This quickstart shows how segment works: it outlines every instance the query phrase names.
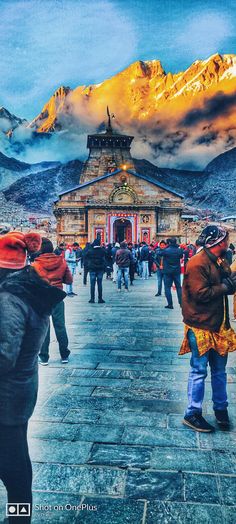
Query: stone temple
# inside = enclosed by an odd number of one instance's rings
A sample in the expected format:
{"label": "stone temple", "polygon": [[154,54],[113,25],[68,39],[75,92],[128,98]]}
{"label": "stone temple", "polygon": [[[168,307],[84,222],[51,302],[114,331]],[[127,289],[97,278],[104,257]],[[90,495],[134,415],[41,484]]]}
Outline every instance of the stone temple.
{"label": "stone temple", "polygon": [[55,202],[54,213],[57,219],[57,229],[58,241],[72,242],[76,241],[83,245],[100,235],[102,242],[111,243],[124,240],[131,241],[135,243],[145,241],[149,243],[153,240],[174,236],[180,239],[180,219],[183,206],[183,196],[144,173],[137,173],[130,151],[133,137],[116,133],[112,128],[110,116],[108,110],[108,123],[106,131],[98,134],[88,135],[87,146],[89,150],[89,155],[81,173],[79,185],[59,195],[59,199]]}

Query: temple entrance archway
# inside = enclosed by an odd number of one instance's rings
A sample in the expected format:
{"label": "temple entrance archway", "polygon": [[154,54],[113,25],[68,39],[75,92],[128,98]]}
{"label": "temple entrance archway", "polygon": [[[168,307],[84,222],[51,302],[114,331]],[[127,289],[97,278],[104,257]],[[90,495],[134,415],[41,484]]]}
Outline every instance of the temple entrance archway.
{"label": "temple entrance archway", "polygon": [[113,236],[114,242],[119,242],[119,243],[123,241],[132,242],[132,223],[127,219],[122,218],[115,220],[115,221],[113,225]]}

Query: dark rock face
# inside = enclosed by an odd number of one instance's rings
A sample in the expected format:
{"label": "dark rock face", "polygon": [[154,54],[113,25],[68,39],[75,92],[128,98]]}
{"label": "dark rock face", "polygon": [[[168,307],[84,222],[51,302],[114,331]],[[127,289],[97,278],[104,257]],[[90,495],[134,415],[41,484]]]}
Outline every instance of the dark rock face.
{"label": "dark rock face", "polygon": [[30,168],[30,164],[19,161],[12,157],[8,157],[2,153],[0,151],[0,169],[3,168],[13,171],[24,171]]}
{"label": "dark rock face", "polygon": [[4,192],[4,194],[7,200],[12,200],[17,203],[22,205],[27,209],[34,211],[41,211],[50,212],[52,209],[52,205],[60,193],[78,185],[83,164],[80,160],[75,160],[63,165],[43,171],[34,173],[22,178],[7,188]]}
{"label": "dark rock face", "polygon": [[203,185],[199,185],[199,189],[195,196],[195,203],[199,204],[200,207],[207,207],[211,209],[215,209],[223,213],[235,214],[236,210],[236,148],[233,148],[217,157],[207,165],[204,172],[206,177]]}
{"label": "dark rock face", "polygon": [[[163,168],[159,168],[146,160],[140,160],[134,159],[135,168],[138,173],[143,173],[154,179],[164,184],[168,187],[181,193],[185,196],[186,203],[195,207],[212,209],[224,213],[235,213],[236,207],[236,148],[235,148],[217,157],[211,162],[207,166],[204,171],[192,171]],[[12,200],[17,203],[23,205],[27,209],[34,211],[51,211],[53,202],[57,199],[59,194],[65,191],[73,188],[79,185],[83,162],[79,160],[74,160],[62,165],[53,164],[53,168],[44,170],[47,166],[42,163],[38,165],[38,172],[35,172],[36,166],[29,166],[31,172],[25,176],[17,174],[18,180],[3,191],[7,200]]]}
{"label": "dark rock face", "polygon": [[164,168],[160,168],[154,165],[146,160],[139,160],[135,159],[134,162],[137,172],[144,173],[154,179],[164,184],[171,189],[175,190],[181,193],[188,199],[194,199],[194,195],[198,192],[199,185],[204,184],[209,174],[199,171],[181,170]]}
{"label": "dark rock face", "polygon": [[19,161],[14,158],[8,157],[0,152],[0,191],[16,181],[20,177],[24,176],[28,172],[30,168],[30,164]]}
{"label": "dark rock face", "polygon": [[9,157],[0,152],[0,191],[8,188],[12,184],[16,182],[21,178],[29,175],[36,172],[43,171],[50,168],[58,167],[61,165],[60,162],[43,162],[36,164],[31,164],[20,161],[12,157]]}

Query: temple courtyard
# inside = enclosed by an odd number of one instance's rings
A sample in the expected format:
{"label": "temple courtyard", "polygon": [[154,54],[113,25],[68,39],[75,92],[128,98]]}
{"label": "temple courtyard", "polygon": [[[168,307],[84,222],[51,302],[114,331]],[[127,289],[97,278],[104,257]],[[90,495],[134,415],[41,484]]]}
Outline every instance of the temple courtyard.
{"label": "temple courtyard", "polygon": [[[29,426],[29,446],[34,470],[33,491],[33,523],[134,524],[236,523],[236,353],[229,356],[228,377],[229,409],[233,425],[231,432],[217,431],[213,434],[199,434],[183,426],[181,422],[186,403],[186,396],[189,356],[179,357],[178,353],[183,334],[180,311],[176,301],[174,310],[165,310],[165,297],[156,298],[156,277],[152,276],[148,282],[136,279],[130,293],[117,293],[116,286],[110,281],[104,281],[104,305],[89,303],[89,286],[82,286],[82,276],[77,275],[75,285],[76,297],[66,299],[66,314],[71,353],[68,365],[61,364],[53,330],[49,366],[40,367],[40,387],[37,405]],[[215,425],[211,400],[210,383],[208,379],[206,391],[205,412],[209,421]],[[0,520],[5,518],[5,490],[0,486]]]}

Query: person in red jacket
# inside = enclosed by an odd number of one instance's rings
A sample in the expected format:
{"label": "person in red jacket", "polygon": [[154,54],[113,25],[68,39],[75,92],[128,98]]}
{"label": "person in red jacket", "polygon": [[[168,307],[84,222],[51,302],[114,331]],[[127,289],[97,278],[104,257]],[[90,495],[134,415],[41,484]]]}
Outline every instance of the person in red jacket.
{"label": "person in red jacket", "polygon": [[[56,255],[53,251],[53,244],[48,238],[42,238],[42,244],[39,256],[36,258],[32,265],[41,278],[47,281],[51,285],[63,289],[63,283],[68,284],[72,284],[73,278],[66,262],[62,256]],[[61,357],[61,363],[68,363],[68,359],[70,352],[68,348],[68,338],[65,323],[65,311],[64,302],[62,301],[55,306],[52,311],[52,320],[56,336],[59,346],[59,350]],[[38,359],[41,365],[47,365],[49,358],[50,332],[50,325],[49,327],[45,339],[40,351]]]}

